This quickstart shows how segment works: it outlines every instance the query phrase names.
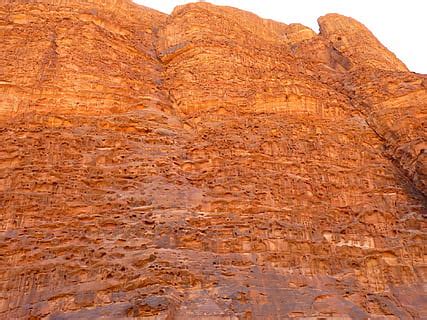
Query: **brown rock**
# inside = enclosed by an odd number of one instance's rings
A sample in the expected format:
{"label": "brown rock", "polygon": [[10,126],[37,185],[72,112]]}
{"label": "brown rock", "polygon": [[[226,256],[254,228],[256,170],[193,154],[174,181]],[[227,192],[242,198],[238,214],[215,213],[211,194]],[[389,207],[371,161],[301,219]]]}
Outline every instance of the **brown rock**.
{"label": "brown rock", "polygon": [[353,19],[334,14],[319,18],[320,35],[299,24],[285,25],[232,8],[199,3],[177,7],[170,16],[122,0],[86,1],[10,1],[0,0],[0,134],[0,319],[270,319],[295,318],[364,319],[427,318],[425,297],[426,173],[426,76],[412,73],[362,25]]}

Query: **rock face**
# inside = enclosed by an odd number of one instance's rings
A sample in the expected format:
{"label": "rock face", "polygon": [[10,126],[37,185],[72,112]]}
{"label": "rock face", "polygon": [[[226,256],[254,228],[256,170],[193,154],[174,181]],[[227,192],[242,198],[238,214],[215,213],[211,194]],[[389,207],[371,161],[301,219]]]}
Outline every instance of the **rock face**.
{"label": "rock face", "polygon": [[425,255],[426,251],[427,141],[427,76],[412,73],[361,24],[350,18],[334,14],[319,18],[320,34],[302,25],[277,23],[233,8],[197,3],[177,7],[170,16],[121,0],[0,1],[0,218],[0,319],[285,319],[418,319],[427,318]]}

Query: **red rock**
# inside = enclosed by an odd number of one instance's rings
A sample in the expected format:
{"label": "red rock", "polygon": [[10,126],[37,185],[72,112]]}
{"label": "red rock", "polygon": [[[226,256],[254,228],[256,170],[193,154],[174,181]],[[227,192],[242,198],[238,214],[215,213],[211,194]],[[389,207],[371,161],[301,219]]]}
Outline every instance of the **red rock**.
{"label": "red rock", "polygon": [[426,76],[412,73],[361,24],[353,19],[334,14],[319,18],[320,35],[302,25],[277,23],[233,8],[197,3],[177,7],[170,16],[122,0],[88,1],[0,1],[0,116],[2,137],[0,145],[0,319],[116,319],[129,318],[166,319],[391,318],[426,318],[425,282],[426,146]]}

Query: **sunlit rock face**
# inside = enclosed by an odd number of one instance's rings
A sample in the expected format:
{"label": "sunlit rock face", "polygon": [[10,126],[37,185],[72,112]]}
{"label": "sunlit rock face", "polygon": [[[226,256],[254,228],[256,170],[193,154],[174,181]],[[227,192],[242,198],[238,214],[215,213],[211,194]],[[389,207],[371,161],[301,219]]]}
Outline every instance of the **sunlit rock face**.
{"label": "sunlit rock face", "polygon": [[2,1],[0,34],[2,41],[0,79],[2,94],[0,98],[0,118],[10,118],[17,114],[32,112],[46,112],[58,114],[89,114],[94,115],[115,113],[143,108],[147,104],[165,103],[166,99],[159,88],[161,69],[154,49],[155,26],[166,19],[164,15],[152,10],[140,7],[124,0],[86,1],[69,0],[65,1]]}
{"label": "sunlit rock face", "polygon": [[427,319],[425,289],[427,162],[426,150],[427,76],[412,73],[361,24],[350,18],[333,14],[319,18],[320,34],[302,25],[277,23],[234,8],[198,3],[178,7],[169,16],[124,0],[0,1],[0,319],[364,319]]}

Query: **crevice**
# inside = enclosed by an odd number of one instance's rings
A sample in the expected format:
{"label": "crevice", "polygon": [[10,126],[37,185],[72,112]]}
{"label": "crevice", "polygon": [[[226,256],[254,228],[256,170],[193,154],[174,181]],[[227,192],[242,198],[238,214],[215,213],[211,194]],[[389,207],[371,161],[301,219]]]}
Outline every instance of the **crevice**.
{"label": "crevice", "polygon": [[54,30],[49,37],[50,44],[43,57],[41,61],[41,67],[39,72],[39,76],[36,84],[36,88],[40,88],[43,83],[47,80],[47,75],[50,70],[53,75],[56,68],[58,60],[58,56],[57,47],[58,49],[57,40],[57,34]]}
{"label": "crevice", "polygon": [[[422,191],[418,189],[415,183],[408,173],[400,164],[398,160],[390,154],[389,155],[386,151],[382,152],[382,156],[392,163],[393,166],[399,174],[400,176],[405,178],[405,181],[398,181],[405,189],[406,191],[420,200],[425,208],[427,209],[427,197]],[[364,119],[368,127],[378,138],[382,143],[384,150],[386,150],[389,143],[385,137],[380,134],[372,123],[370,123],[369,118],[361,108],[357,107],[356,103],[352,102],[356,100],[356,98],[347,92],[347,91],[344,87],[340,92],[348,98],[350,102],[351,107],[358,112],[360,116]],[[371,105],[367,105],[368,109]]]}

